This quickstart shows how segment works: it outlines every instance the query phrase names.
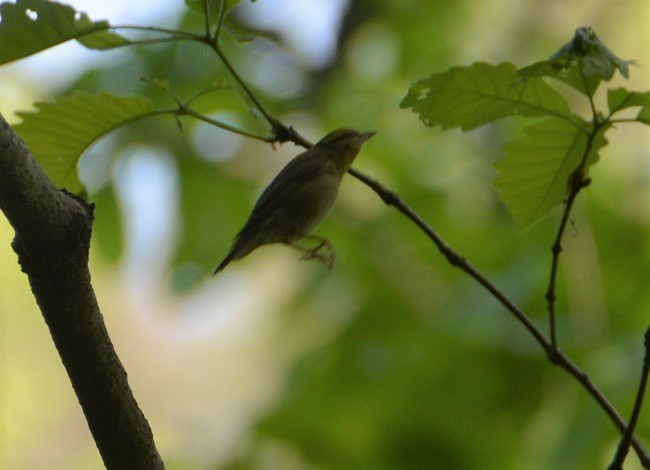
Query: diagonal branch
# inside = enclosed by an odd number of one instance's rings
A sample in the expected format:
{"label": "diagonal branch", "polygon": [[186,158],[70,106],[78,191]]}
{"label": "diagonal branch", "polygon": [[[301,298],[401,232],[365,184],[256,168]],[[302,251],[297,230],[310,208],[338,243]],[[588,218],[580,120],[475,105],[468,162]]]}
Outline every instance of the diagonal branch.
{"label": "diagonal branch", "polygon": [[[377,180],[353,168],[349,168],[349,173],[373,190],[387,205],[392,205],[410,220],[428,236],[450,263],[467,273],[489,292],[522,323],[544,350],[552,363],[559,366],[576,379],[596,401],[623,434],[629,427],[604,395],[582,370],[576,365],[557,347],[555,321],[555,284],[561,249],[561,240],[569,219],[569,214],[578,193],[590,183],[584,174],[587,160],[598,132],[605,124],[596,122],[588,141],[582,160],[572,175],[569,182],[569,192],[562,220],[553,248],[553,260],[549,285],[546,296],[548,301],[551,326],[551,341],[547,338],[528,316],[497,287],[451,247],[416,213],[394,192],[386,188]],[[212,36],[187,38],[207,45],[212,48],[255,108],[266,120],[271,127],[272,135],[267,137],[250,136],[266,142],[292,142],[307,149],[313,145],[291,127],[284,124],[269,112],[242,78],[219,46],[219,27],[216,35]],[[643,445],[630,431],[630,441],[644,466],[650,467],[650,455]],[[204,116],[194,112],[187,104],[179,106],[178,115],[186,114],[210,122]],[[220,25],[223,20],[224,10],[222,1],[217,24]],[[248,135],[242,131],[234,130],[239,134]]]}
{"label": "diagonal branch", "polygon": [[110,469],[162,469],[164,465],[156,449],[151,430],[129,387],[126,374],[109,338],[92,286],[87,264],[94,207],[56,188],[5,120],[0,115],[0,207],[15,231],[14,247],[22,269],[27,275],[33,292],[82,408],[91,431],[106,467]]}
{"label": "diagonal branch", "polygon": [[[552,363],[560,367],[576,379],[598,403],[622,433],[627,431],[630,435],[629,440],[637,453],[644,467],[650,468],[650,455],[643,445],[633,434],[633,427],[627,425],[624,420],[605,396],[584,372],[561,351],[550,342],[528,316],[497,287],[464,258],[450,247],[440,236],[395,193],[387,189],[378,181],[352,168],[348,172],[370,187],[386,204],[394,207],[417,225],[434,243],[451,264],[467,273],[489,292],[509,311],[520,321],[545,351]],[[646,337],[647,347],[650,347],[650,332]],[[646,354],[646,363],[649,355]]]}
{"label": "diagonal branch", "polygon": [[[632,414],[628,425],[619,443],[616,453],[612,462],[607,470],[622,470],[622,466],[628,453],[634,431],[640,415],[650,371],[650,326],[646,331],[644,340],[645,352],[640,383]],[[644,468],[649,468],[647,460]]]}
{"label": "diagonal branch", "polygon": [[[552,363],[559,366],[576,379],[596,401],[622,433],[628,428],[627,424],[614,407],[587,375],[558,348],[555,341],[550,341],[526,314],[497,287],[451,247],[411,208],[394,192],[386,188],[377,180],[351,167],[347,172],[368,186],[388,205],[392,205],[416,225],[428,236],[450,263],[467,273],[489,292],[522,323],[544,350]],[[284,124],[264,108],[219,48],[215,47],[215,51],[222,60],[234,78],[263,116],[267,119],[273,130],[273,139],[266,138],[261,140],[281,142],[289,141],[308,149],[313,145],[291,127]],[[600,126],[596,126],[589,138],[588,145],[580,165],[571,178],[575,186],[572,199],[589,183],[583,176],[586,161]],[[650,455],[643,445],[636,437],[632,436],[631,443],[645,467],[650,465]],[[566,218],[558,235],[558,246],[568,219],[569,211],[564,210]],[[555,274],[551,278],[553,284],[551,292],[554,292]],[[551,302],[553,314],[554,320],[554,302]],[[556,265],[553,273],[557,271]]]}

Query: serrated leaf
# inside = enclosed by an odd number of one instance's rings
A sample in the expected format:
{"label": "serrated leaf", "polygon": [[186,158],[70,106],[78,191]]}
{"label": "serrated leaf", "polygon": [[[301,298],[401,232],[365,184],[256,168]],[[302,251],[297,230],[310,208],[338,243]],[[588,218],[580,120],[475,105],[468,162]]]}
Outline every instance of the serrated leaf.
{"label": "serrated leaf", "polygon": [[617,88],[608,90],[607,100],[610,113],[613,114],[618,111],[631,107],[639,106],[642,107],[637,116],[637,120],[646,124],[650,124],[650,92],[646,92],[642,93],[638,92],[631,92],[623,88]]}
{"label": "serrated leaf", "polygon": [[84,189],[77,175],[77,164],[83,152],[98,139],[116,128],[134,120],[150,115],[153,108],[151,101],[143,96],[120,97],[106,93],[97,95],[86,92],[78,91],[71,96],[58,98],[54,103],[35,103],[37,111],[15,113],[22,119],[21,123],[15,126],[16,131],[24,141],[31,152],[57,186],[65,188],[78,195]]}
{"label": "serrated leaf", "polygon": [[[550,119],[527,126],[523,137],[504,146],[506,156],[494,164],[499,173],[495,183],[501,198],[508,208],[519,228],[524,229],[540,219],[564,200],[567,194],[569,178],[581,162],[588,144],[588,134],[559,119]],[[597,161],[599,149],[605,146],[607,142],[601,130],[594,140],[586,163],[585,170]]]}
{"label": "serrated leaf", "polygon": [[435,74],[428,78],[414,83],[400,105],[401,108],[411,107],[425,124],[432,127],[439,125],[444,129],[460,127],[464,130],[470,130],[504,117],[516,115],[525,116],[537,116],[548,115],[571,121],[576,120],[565,98],[540,78],[532,78],[524,82],[517,76],[517,68],[513,65],[505,62],[496,66],[484,63],[476,63],[468,67],[455,67],[446,72]]}
{"label": "serrated leaf", "polygon": [[127,39],[119,35],[108,31],[109,25],[106,21],[92,22],[85,13],[78,12],[69,6],[46,0],[18,0],[15,4],[9,3],[0,3],[0,65],[28,56],[72,39],[76,39],[86,47],[97,49],[105,49],[119,46],[130,43]]}
{"label": "serrated leaf", "polygon": [[577,63],[572,63],[568,68],[556,68],[550,60],[538,62],[518,70],[518,75],[524,79],[528,79],[536,77],[547,77],[559,80],[567,84],[585,95],[590,96],[594,95],[602,79],[599,75],[583,76]]}
{"label": "serrated leaf", "polygon": [[575,61],[577,61],[582,72],[586,76],[596,75],[607,81],[611,80],[616,70],[619,69],[622,75],[627,79],[629,75],[629,64],[634,62],[621,59],[605,46],[595,33],[591,27],[582,27],[577,29],[572,40],[560,48],[556,53],[551,56],[550,61],[556,69],[566,69]]}

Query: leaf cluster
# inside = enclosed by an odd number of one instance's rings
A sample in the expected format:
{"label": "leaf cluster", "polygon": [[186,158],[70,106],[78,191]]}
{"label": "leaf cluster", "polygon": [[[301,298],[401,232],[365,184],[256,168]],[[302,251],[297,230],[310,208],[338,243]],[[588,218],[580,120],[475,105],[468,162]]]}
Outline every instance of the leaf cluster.
{"label": "leaf cluster", "polygon": [[[494,184],[518,225],[522,229],[530,226],[566,199],[569,193],[571,176],[578,170],[581,179],[586,180],[589,168],[598,161],[600,150],[608,143],[603,134],[618,120],[613,116],[625,108],[641,107],[632,121],[647,124],[650,107],[650,93],[631,92],[623,88],[607,90],[608,113],[604,115],[595,108],[593,98],[601,82],[611,80],[617,68],[627,78],[629,62],[618,58],[600,41],[591,28],[579,28],[573,39],[547,60],[521,68],[509,63],[494,65],[478,63],[465,67],[457,67],[415,82],[402,102],[400,107],[412,109],[428,127],[440,126],[444,129],[459,128],[466,131],[512,116],[544,119],[526,126],[523,136],[504,145],[505,157],[495,164],[499,174]],[[558,80],[571,86],[590,102],[593,113],[588,119],[573,112],[566,97],[548,83],[546,79]]]}

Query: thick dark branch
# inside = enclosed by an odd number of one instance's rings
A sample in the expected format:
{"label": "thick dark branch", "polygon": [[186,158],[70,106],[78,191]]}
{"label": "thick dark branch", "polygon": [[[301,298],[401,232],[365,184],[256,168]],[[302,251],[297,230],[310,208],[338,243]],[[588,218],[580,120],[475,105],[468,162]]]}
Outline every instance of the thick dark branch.
{"label": "thick dark branch", "polygon": [[108,469],[160,469],[164,466],[155,446],[151,430],[128,385],[127,376],[111,343],[91,285],[91,279],[87,264],[93,216],[93,207],[63,191],[57,189],[4,119],[0,115],[0,207],[15,230],[14,249],[18,255],[21,268],[27,275],[33,292],[86,417],[91,432],[105,464]]}

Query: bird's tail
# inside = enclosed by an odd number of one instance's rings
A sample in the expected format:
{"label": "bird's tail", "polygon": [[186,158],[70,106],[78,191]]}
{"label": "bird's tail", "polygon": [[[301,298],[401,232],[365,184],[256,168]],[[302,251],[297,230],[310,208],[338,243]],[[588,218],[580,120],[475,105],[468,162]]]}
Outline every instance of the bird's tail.
{"label": "bird's tail", "polygon": [[256,248],[258,244],[251,243],[251,240],[246,240],[240,236],[236,240],[230,251],[220,264],[218,265],[213,274],[214,276],[223,270],[231,261],[244,257]]}
{"label": "bird's tail", "polygon": [[217,267],[213,273],[213,276],[217,275],[220,272],[233,260],[237,258],[237,253],[235,249],[233,248],[223,260]]}

